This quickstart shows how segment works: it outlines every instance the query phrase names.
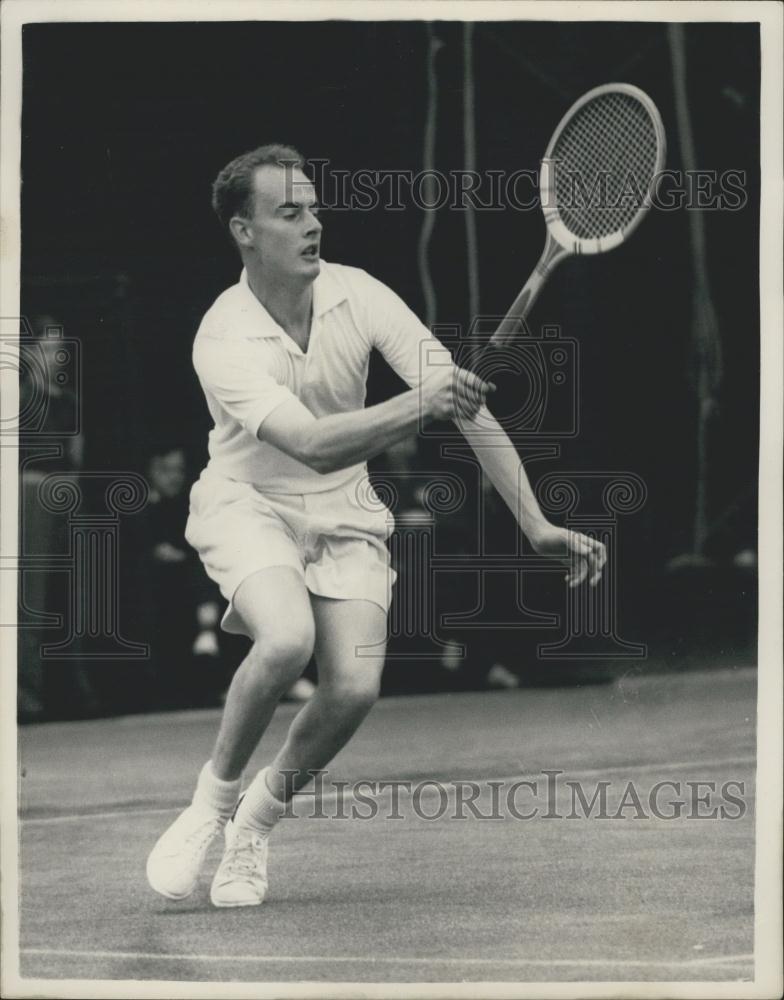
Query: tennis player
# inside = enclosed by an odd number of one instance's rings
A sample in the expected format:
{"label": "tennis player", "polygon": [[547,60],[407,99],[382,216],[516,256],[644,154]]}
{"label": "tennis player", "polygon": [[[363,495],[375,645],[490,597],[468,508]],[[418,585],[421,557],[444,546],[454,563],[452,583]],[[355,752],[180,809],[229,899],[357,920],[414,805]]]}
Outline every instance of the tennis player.
{"label": "tennis player", "polygon": [[[455,420],[536,551],[569,559],[569,585],[599,581],[606,555],[600,542],[548,523],[541,513],[516,452],[483,403],[492,387],[470,372],[455,367],[448,352],[394,292],[362,270],[321,260],[321,227],[315,190],[303,171],[304,159],[291,147],[270,144],[235,159],[219,173],[213,187],[213,208],[237,245],[244,266],[238,283],[221,294],[204,316],[195,340],[193,360],[215,426],[209,434],[209,463],[192,489],[186,536],[228,602],[223,628],[248,635],[254,644],[233,677],[212,755],[198,776],[192,802],[155,844],[146,866],[151,888],[171,899],[185,899],[195,890],[211,842],[225,830],[226,849],[210,888],[212,904],[223,907],[258,905],[266,894],[268,838],[292,796],[349,741],[378,696],[393,578],[386,545],[393,519],[368,484],[365,463],[431,420]],[[296,716],[276,757],[253,778],[240,801],[242,773],[284,694],[315,653],[318,671],[317,691]],[[364,408],[368,359],[374,346],[412,388],[381,404]]]}

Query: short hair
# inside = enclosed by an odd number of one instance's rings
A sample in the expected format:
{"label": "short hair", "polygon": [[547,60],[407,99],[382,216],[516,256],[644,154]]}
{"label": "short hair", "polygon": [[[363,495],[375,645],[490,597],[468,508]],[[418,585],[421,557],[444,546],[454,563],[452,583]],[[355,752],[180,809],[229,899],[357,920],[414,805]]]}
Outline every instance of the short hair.
{"label": "short hair", "polygon": [[253,210],[254,182],[255,171],[261,166],[287,166],[302,169],[305,163],[303,155],[294,147],[278,143],[264,145],[235,158],[220,171],[212,185],[212,206],[223,226],[228,230],[230,221],[236,215],[251,215]]}

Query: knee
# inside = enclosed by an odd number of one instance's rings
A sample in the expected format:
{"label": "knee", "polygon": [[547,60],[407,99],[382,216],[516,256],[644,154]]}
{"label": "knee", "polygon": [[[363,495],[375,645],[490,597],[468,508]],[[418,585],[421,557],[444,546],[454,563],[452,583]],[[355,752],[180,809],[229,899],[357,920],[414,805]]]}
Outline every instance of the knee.
{"label": "knee", "polygon": [[287,630],[285,634],[267,635],[256,640],[249,655],[249,659],[253,675],[284,690],[298,678],[307,665],[313,653],[314,643],[313,628],[305,625]]}
{"label": "knee", "polygon": [[351,714],[368,712],[378,698],[380,689],[380,674],[368,671],[359,671],[354,674],[338,678],[328,685],[328,696],[338,711],[347,712]]}

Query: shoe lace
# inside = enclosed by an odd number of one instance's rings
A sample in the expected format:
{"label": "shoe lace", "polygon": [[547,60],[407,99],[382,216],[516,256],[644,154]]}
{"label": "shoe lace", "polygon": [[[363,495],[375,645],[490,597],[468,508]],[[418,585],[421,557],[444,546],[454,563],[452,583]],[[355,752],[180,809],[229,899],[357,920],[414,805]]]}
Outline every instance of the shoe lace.
{"label": "shoe lace", "polygon": [[191,833],[186,839],[186,844],[193,853],[198,853],[205,849],[220,831],[223,825],[223,820],[219,817],[211,817]]}
{"label": "shoe lace", "polygon": [[227,850],[224,863],[227,871],[233,875],[250,879],[257,877],[263,877],[263,866],[266,844],[266,840],[257,834],[238,834],[233,844]]}

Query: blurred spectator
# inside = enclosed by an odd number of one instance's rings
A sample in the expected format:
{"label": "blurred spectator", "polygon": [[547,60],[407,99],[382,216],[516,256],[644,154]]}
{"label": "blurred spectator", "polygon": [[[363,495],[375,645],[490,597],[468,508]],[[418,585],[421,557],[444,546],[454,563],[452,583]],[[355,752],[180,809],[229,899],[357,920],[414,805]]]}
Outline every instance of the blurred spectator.
{"label": "blurred spectator", "polygon": [[[481,620],[488,622],[481,628],[457,630],[456,643],[466,645],[467,657],[456,661],[451,650],[442,661],[445,668],[454,670],[457,684],[470,689],[513,689],[520,685],[521,662],[527,651],[521,648],[521,630],[498,627],[489,623],[499,617],[513,621],[517,617],[515,585],[511,573],[488,572],[483,583],[484,605],[480,610]],[[478,496],[475,490],[468,490],[465,503],[462,508],[442,518],[439,527],[441,544],[451,552],[474,554],[481,543],[485,552],[504,554],[515,551],[519,529],[514,519],[486,476],[481,473],[481,494],[483,518],[479,516]],[[439,610],[447,614],[466,603],[466,585],[472,593],[478,582],[455,574],[451,579],[447,576]]]}
{"label": "blurred spectator", "polygon": [[[500,688],[504,689],[518,687],[521,679],[510,666],[520,657],[519,651],[511,652],[509,630],[448,628],[441,624],[443,617],[466,605],[467,588],[477,585],[464,574],[439,573],[432,607],[436,617],[432,624],[438,637],[444,644],[438,668],[434,671],[417,664],[416,689],[428,690]],[[444,471],[444,462],[437,453],[429,459],[416,436],[400,442],[385,453],[376,473],[382,481],[387,476],[394,486],[396,497],[394,513],[400,530],[410,531],[429,530],[433,516],[426,503],[427,490],[438,478],[438,471]],[[459,509],[436,515],[435,534],[435,551],[439,554],[476,553],[478,544],[478,497],[468,488],[463,505]],[[517,525],[484,475],[481,482],[485,513],[484,540],[487,545],[490,536],[503,534],[507,549],[511,531],[518,532]],[[391,658],[407,644],[404,636],[390,641]],[[405,581],[402,574],[394,597],[405,592]],[[395,565],[398,573],[416,572],[417,568]],[[509,599],[509,576],[503,581]]]}
{"label": "blurred spectator", "polygon": [[138,588],[143,618],[142,639],[150,645],[148,677],[153,689],[146,693],[148,704],[134,706],[160,709],[192,707],[217,703],[222,681],[218,632],[220,613],[219,594],[202,570],[195,553],[185,541],[184,533],[188,512],[187,467],[185,452],[180,446],[161,445],[151,457],[147,471],[150,492],[148,504],[138,521],[140,557]]}
{"label": "blurred spectator", "polygon": [[19,549],[21,556],[42,558],[44,566],[20,573],[20,603],[28,614],[22,613],[18,635],[18,714],[20,721],[34,721],[50,716],[94,714],[98,709],[96,696],[84,667],[77,661],[52,660],[45,671],[41,646],[58,641],[51,627],[35,624],[34,615],[64,613],[68,595],[62,593],[63,575],[44,565],[46,557],[66,554],[68,546],[68,515],[50,511],[41,501],[39,490],[46,477],[59,472],[75,477],[83,465],[84,442],[78,423],[79,401],[68,385],[74,373],[67,368],[75,363],[64,346],[62,325],[49,315],[34,315],[31,324],[33,337],[22,335],[20,342],[20,526]]}

